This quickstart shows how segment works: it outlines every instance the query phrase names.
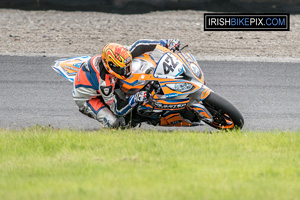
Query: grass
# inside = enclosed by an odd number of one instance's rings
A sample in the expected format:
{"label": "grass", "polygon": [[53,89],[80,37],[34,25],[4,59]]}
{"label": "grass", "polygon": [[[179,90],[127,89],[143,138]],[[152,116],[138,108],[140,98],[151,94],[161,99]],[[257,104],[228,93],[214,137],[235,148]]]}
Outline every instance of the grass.
{"label": "grass", "polygon": [[36,200],[61,199],[65,200],[88,199],[106,199],[111,200],[120,199],[155,200],[160,199],[164,200],[219,199],[273,199],[300,199],[300,132],[234,132],[226,133],[222,132],[208,133],[174,131],[170,132],[159,132],[140,130],[108,130],[90,131],[56,130],[46,127],[37,126],[19,131],[15,130],[0,130],[0,199],[7,200]]}

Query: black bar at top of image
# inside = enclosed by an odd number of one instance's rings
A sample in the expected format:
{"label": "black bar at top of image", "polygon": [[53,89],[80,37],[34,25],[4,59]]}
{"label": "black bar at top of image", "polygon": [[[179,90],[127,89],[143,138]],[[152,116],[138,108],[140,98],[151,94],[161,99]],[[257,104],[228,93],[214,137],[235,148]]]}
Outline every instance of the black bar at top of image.
{"label": "black bar at top of image", "polygon": [[204,31],[289,31],[290,27],[290,13],[204,13]]}

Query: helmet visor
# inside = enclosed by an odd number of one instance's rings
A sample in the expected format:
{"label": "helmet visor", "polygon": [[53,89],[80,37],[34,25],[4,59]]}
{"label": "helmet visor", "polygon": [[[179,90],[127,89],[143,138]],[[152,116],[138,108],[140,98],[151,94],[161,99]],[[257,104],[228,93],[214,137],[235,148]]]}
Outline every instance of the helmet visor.
{"label": "helmet visor", "polygon": [[119,67],[115,66],[112,62],[110,62],[108,63],[111,69],[116,73],[120,75],[125,77],[126,78],[130,76],[131,74],[131,70],[130,63],[128,66],[124,67]]}

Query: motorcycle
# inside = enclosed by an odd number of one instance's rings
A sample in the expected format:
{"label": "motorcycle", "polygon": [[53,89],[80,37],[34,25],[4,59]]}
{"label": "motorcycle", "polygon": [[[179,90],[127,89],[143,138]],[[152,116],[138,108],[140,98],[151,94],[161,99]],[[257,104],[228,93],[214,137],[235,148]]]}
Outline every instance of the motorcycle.
{"label": "motorcycle", "polygon": [[[132,70],[132,75],[125,80],[118,80],[119,89],[115,90],[117,96],[125,99],[139,91],[146,91],[151,95],[147,102],[138,105],[128,114],[124,116],[128,126],[133,127],[144,122],[151,125],[186,127],[203,125],[203,122],[214,128],[224,130],[242,129],[244,122],[243,117],[237,108],[225,98],[219,95],[205,85],[204,75],[196,59],[189,53],[183,53],[182,49],[177,52],[173,52],[168,49],[158,45],[153,52],[156,52],[156,58],[150,53],[146,53],[133,59],[131,66]],[[67,79],[72,82],[82,63],[91,58],[88,56],[83,56],[66,59],[57,60],[52,68]]]}

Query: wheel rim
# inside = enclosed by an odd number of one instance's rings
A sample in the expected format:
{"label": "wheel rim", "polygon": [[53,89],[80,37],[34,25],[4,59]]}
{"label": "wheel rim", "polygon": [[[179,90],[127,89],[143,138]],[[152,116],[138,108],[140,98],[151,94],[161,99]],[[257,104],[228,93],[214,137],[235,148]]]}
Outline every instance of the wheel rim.
{"label": "wheel rim", "polygon": [[235,127],[235,123],[234,122],[229,115],[225,113],[220,109],[218,109],[211,105],[206,104],[205,106],[206,106],[209,111],[212,115],[214,120],[210,125],[216,128],[221,129],[233,129]]}
{"label": "wheel rim", "polygon": [[221,129],[230,129],[234,128],[235,125],[232,119],[226,114],[221,115],[219,112],[218,115],[213,117],[214,118],[214,122],[211,124],[214,126]]}

